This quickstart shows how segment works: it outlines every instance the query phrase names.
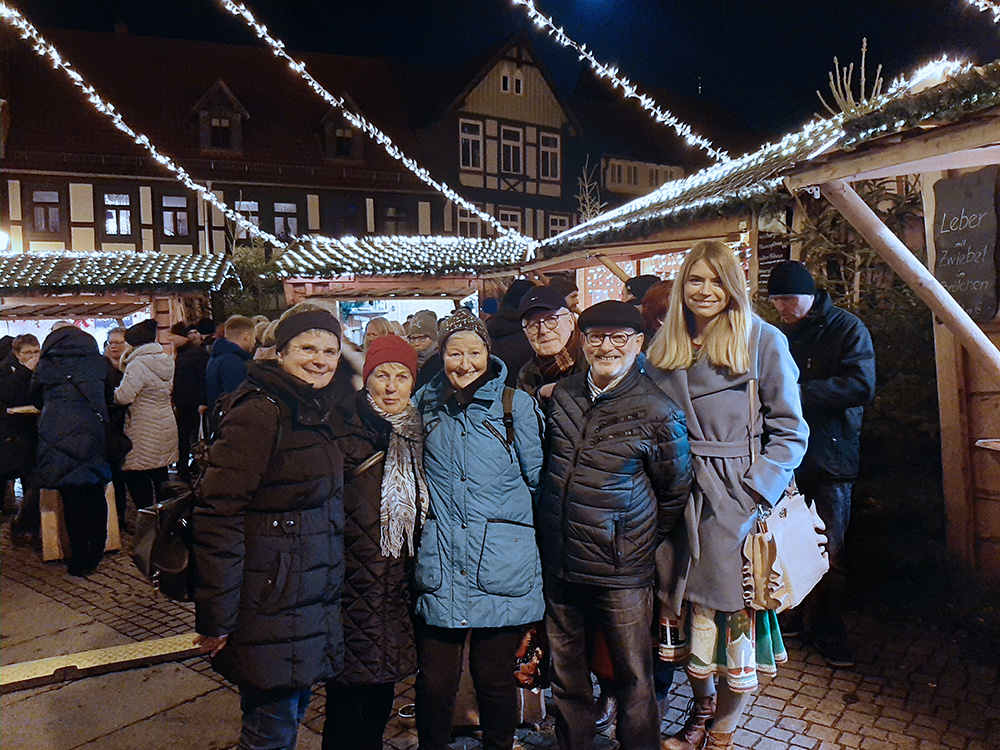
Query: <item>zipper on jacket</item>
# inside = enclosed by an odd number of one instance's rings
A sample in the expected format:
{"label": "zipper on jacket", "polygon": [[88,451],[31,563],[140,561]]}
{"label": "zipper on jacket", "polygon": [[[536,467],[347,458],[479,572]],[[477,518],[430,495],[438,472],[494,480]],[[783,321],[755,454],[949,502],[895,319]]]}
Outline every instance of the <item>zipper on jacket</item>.
{"label": "zipper on jacket", "polygon": [[613,520],[613,559],[615,570],[621,570],[621,546],[623,541],[624,531],[624,520],[621,515],[616,515]]}
{"label": "zipper on jacket", "polygon": [[484,419],[482,423],[488,431],[500,441],[505,448],[510,459],[513,460],[513,456],[510,445],[505,438],[489,421]]}

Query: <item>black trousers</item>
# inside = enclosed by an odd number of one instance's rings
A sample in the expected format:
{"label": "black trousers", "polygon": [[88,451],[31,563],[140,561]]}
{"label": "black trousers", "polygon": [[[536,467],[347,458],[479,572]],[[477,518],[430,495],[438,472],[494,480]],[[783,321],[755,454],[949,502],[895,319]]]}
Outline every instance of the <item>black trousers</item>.
{"label": "black trousers", "polygon": [[190,468],[190,452],[191,446],[196,439],[200,415],[196,406],[195,408],[177,408],[175,414],[178,432],[178,442],[179,456],[177,464],[178,476],[184,481],[190,480],[191,473]]}
{"label": "black trousers", "polygon": [[382,750],[385,727],[391,717],[395,691],[395,683],[343,686],[327,683],[326,717],[322,737],[322,750]]}
{"label": "black trousers", "polygon": [[137,471],[123,471],[124,479],[136,509],[146,508],[163,497],[159,486],[168,480],[168,470],[166,466],[153,469]]}
{"label": "black trousers", "polygon": [[[454,629],[429,626],[416,616],[415,621],[419,672],[416,681],[416,719],[420,750],[446,750],[451,737],[452,717],[462,670],[465,644],[471,629]],[[500,628],[472,628],[469,649],[469,664],[479,710],[483,750],[508,750],[512,747],[518,713],[516,685],[513,675],[513,659],[523,628],[516,626]]]}
{"label": "black trousers", "polygon": [[72,552],[71,571],[84,571],[96,568],[103,557],[107,539],[107,506],[103,485],[88,485],[86,486],[63,486],[58,488],[63,503],[63,513]]}

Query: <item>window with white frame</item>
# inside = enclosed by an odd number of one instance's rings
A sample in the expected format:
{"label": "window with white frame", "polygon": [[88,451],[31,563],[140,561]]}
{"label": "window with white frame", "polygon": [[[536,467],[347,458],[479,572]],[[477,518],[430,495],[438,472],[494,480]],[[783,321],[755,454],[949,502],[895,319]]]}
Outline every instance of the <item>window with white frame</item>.
{"label": "window with white frame", "polygon": [[626,168],[626,175],[628,184],[634,186],[639,184],[639,167],[636,165],[628,165]]}
{"label": "window with white frame", "polygon": [[[255,226],[260,227],[259,210],[259,206],[257,201],[236,201],[234,207],[237,212],[243,215],[243,218]],[[239,240],[246,239],[250,236],[247,230],[241,226],[236,231],[235,239]]]}
{"label": "window with white frame", "polygon": [[483,152],[483,142],[482,123],[468,120],[460,120],[460,168],[481,170],[483,166],[482,156]]}
{"label": "window with white frame", "polygon": [[62,227],[59,192],[54,190],[31,190],[31,212],[34,234],[60,234]]}
{"label": "window with white frame", "polygon": [[477,238],[481,236],[482,228],[482,223],[479,217],[467,209],[459,207],[457,212],[458,216],[457,221],[458,235],[462,237],[473,237]]}
{"label": "window with white frame", "polygon": [[336,158],[353,158],[354,132],[352,128],[346,127],[340,127],[334,129],[332,156]]}
{"label": "window with white frame", "polygon": [[550,214],[549,219],[548,236],[552,237],[557,235],[569,228],[569,215],[554,214]]}
{"label": "window with white frame", "polygon": [[521,209],[513,208],[505,208],[501,207],[498,211],[498,219],[502,226],[506,228],[521,232],[522,228],[522,223],[523,217]]}
{"label": "window with white frame", "polygon": [[617,185],[622,184],[624,171],[622,163],[613,162],[609,164],[608,171],[607,184],[612,185]]}
{"label": "window with white frame", "polygon": [[131,196],[126,193],[104,193],[105,219],[105,234],[109,236],[128,236],[132,234],[131,210]]}
{"label": "window with white frame", "polygon": [[513,81],[514,85],[514,92],[517,96],[523,94],[523,79],[520,74],[515,74]]}
{"label": "window with white frame", "polygon": [[297,214],[298,206],[294,203],[275,202],[274,206],[275,220],[275,235],[279,238],[284,239],[288,239],[298,234]]}
{"label": "window with white frame", "polygon": [[523,130],[519,128],[507,127],[501,127],[501,171],[520,175],[523,171]]}
{"label": "window with white frame", "polygon": [[543,179],[547,179],[556,180],[560,178],[560,136],[553,134],[541,134],[540,139],[540,168],[539,173]]}
{"label": "window with white frame", "polygon": [[384,233],[388,235],[400,235],[407,234],[409,229],[407,221],[408,213],[406,207],[394,206],[388,206],[385,210]]}
{"label": "window with white frame", "polygon": [[162,230],[165,237],[189,237],[188,199],[184,196],[161,196],[162,220]]}
{"label": "window with white frame", "polygon": [[649,170],[649,186],[654,187],[659,186],[661,183],[659,177],[659,169],[655,167],[651,167]]}
{"label": "window with white frame", "polygon": [[501,90],[505,93],[509,93],[511,89],[511,76],[508,74],[503,74],[501,77]]}

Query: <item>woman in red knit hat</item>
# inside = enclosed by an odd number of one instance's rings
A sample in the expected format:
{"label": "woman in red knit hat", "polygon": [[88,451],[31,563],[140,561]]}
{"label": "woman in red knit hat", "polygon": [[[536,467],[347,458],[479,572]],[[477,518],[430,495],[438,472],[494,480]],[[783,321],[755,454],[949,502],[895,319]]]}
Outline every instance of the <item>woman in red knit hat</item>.
{"label": "woman in red knit hat", "polygon": [[410,400],[417,373],[417,352],[401,337],[390,334],[379,337],[368,344],[363,371],[364,389],[338,406],[338,415],[343,422],[341,445],[344,456],[345,488],[345,582],[342,599],[345,651],[343,675],[327,684],[327,710],[322,749],[382,749],[382,736],[392,710],[395,683],[417,671],[407,572],[415,549],[415,539],[427,511],[428,499],[422,464],[422,430],[420,417]]}

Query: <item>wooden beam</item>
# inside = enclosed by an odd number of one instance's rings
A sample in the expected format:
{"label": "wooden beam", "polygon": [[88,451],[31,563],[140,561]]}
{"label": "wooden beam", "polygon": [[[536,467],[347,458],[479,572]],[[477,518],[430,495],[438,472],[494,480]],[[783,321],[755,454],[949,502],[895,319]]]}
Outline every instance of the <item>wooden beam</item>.
{"label": "wooden beam", "polygon": [[622,282],[627,282],[631,277],[622,268],[602,254],[597,254],[594,257]]}
{"label": "wooden beam", "polygon": [[892,174],[914,174],[919,172],[910,165],[934,161],[936,170],[959,168],[961,159],[958,155],[967,151],[1000,143],[1000,118],[993,116],[954,126],[942,126],[924,134],[897,141],[891,136],[884,137],[884,146],[877,141],[865,150],[845,156],[835,156],[827,162],[797,173],[793,172],[785,178],[785,184],[792,190],[839,181],[865,179],[884,170],[892,168],[898,170]]}
{"label": "wooden beam", "polygon": [[956,337],[991,373],[1000,379],[1000,351],[937,279],[881,221],[873,211],[850,186],[841,182],[820,185],[823,194],[907,284],[944,323]]}

